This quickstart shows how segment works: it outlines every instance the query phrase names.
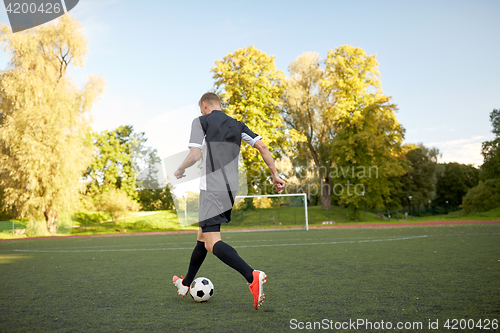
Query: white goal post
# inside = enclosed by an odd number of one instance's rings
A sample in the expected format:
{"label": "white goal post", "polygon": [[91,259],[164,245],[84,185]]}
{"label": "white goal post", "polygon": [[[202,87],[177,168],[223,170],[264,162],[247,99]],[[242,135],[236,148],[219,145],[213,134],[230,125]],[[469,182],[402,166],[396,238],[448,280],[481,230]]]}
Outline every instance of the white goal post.
{"label": "white goal post", "polygon": [[304,207],[305,228],[305,230],[309,230],[308,223],[308,213],[307,198],[307,194],[305,193],[298,193],[294,194],[279,194],[259,195],[252,195],[236,196],[235,199],[235,204],[237,200],[237,199],[254,198],[259,198],[278,197],[303,197]]}
{"label": "white goal post", "polygon": [[[287,203],[280,203],[280,207],[257,208],[247,211],[252,221],[257,220],[260,224],[254,224],[251,222],[240,220],[241,226],[252,228],[261,225],[261,214],[267,216],[262,216],[264,224],[272,224],[271,229],[275,229],[274,225],[279,225],[279,229],[297,225],[297,216],[300,216],[299,208],[303,206],[304,212],[304,222],[303,226],[305,230],[309,230],[308,215],[307,194],[303,193],[297,193],[295,194],[280,194],[258,195],[243,195],[235,197],[232,217],[233,217],[231,226],[237,227],[238,223],[238,216],[244,219],[245,214],[245,207],[242,211],[238,207],[244,199],[251,198],[275,198],[296,197],[301,198],[302,206],[298,206],[292,204],[291,209],[293,215],[287,207],[281,207],[290,205]],[[177,211],[179,219],[184,226],[198,222],[198,210],[197,206],[198,198],[193,197],[189,201],[187,194],[179,198],[181,198],[184,207]],[[194,206],[188,210],[189,205]],[[280,218],[281,211],[281,220]]]}

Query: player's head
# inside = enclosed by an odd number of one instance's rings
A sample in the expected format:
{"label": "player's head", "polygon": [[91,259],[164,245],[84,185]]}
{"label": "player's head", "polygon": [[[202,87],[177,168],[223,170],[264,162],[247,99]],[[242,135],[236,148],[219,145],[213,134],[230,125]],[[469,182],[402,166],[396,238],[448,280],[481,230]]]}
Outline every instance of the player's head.
{"label": "player's head", "polygon": [[216,110],[221,110],[222,106],[219,97],[214,93],[208,92],[204,94],[203,94],[198,103],[202,114],[209,114],[211,111]]}

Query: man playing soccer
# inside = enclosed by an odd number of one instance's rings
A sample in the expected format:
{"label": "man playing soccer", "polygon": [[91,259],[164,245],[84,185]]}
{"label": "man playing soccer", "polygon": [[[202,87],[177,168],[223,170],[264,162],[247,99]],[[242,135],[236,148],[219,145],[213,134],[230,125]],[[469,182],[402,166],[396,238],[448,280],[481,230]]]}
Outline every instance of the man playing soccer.
{"label": "man playing soccer", "polygon": [[222,107],[218,96],[213,93],[206,93],[200,98],[199,105],[202,115],[193,121],[189,145],[190,151],[187,157],[174,174],[177,179],[184,177],[185,169],[195,164],[203,153],[203,167],[200,185],[199,214],[199,228],[197,236],[197,243],[192,253],[186,278],[173,277],[173,283],[178,289],[178,294],[182,296],[187,295],[190,286],[209,251],[226,264],[239,272],[248,281],[250,291],[254,298],[254,306],[257,310],[264,302],[263,286],[267,277],[264,272],[252,269],[238,254],[235,249],[221,240],[220,228],[222,223],[229,222],[233,205],[238,186],[238,158],[242,140],[257,148],[270,171],[273,179],[273,185],[280,194],[284,190],[285,183],[278,175],[273,158],[265,144],[260,140],[262,137],[252,132],[245,124],[226,115],[221,111]]}

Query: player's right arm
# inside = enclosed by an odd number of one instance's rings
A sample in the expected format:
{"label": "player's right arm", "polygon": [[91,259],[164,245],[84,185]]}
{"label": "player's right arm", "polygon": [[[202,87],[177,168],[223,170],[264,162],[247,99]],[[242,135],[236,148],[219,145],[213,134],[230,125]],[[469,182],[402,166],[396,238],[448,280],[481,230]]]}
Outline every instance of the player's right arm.
{"label": "player's right arm", "polygon": [[264,161],[268,167],[271,173],[273,180],[273,185],[280,194],[284,189],[286,183],[280,178],[276,168],[274,160],[269,150],[265,144],[261,140],[257,140],[254,145],[255,148],[258,149]]}
{"label": "player's right arm", "polygon": [[200,118],[193,119],[192,125],[190,139],[188,146],[190,150],[189,154],[175,172],[174,175],[177,179],[185,177],[184,173],[186,168],[190,167],[196,163],[200,159],[204,142],[204,133],[201,126]]}
{"label": "player's right arm", "polygon": [[175,172],[174,175],[177,179],[185,177],[184,173],[186,168],[190,167],[193,165],[200,159],[201,155],[201,149],[199,148],[194,147],[190,147],[190,151],[188,155],[183,162],[178,168]]}

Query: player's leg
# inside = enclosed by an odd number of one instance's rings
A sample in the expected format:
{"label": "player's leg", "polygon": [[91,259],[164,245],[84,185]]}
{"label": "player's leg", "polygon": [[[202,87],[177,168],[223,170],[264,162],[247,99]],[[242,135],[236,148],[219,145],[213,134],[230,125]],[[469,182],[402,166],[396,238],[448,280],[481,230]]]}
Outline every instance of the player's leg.
{"label": "player's leg", "polygon": [[218,225],[218,229],[213,228],[214,231],[208,231],[207,228],[203,228],[203,235],[207,249],[215,255],[226,264],[236,270],[242,275],[243,275],[249,284],[249,288],[254,298],[254,306],[256,310],[261,306],[264,300],[265,296],[263,292],[263,286],[267,281],[267,277],[264,272],[252,269],[238,254],[234,248],[221,240],[220,229],[220,225]]}
{"label": "player's leg", "polygon": [[197,237],[197,243],[192,253],[190,262],[188,272],[185,277],[183,283],[185,286],[189,286],[193,281],[207,254],[206,246],[201,228],[199,227]]}
{"label": "player's leg", "polygon": [[226,192],[222,193],[201,191],[200,196],[200,225],[202,233],[201,237],[205,243],[206,249],[215,255],[223,262],[239,272],[247,281],[250,285],[250,289],[254,298],[254,305],[257,310],[261,306],[264,299],[263,289],[263,285],[266,281],[267,276],[262,272],[254,270],[240,257],[235,249],[221,240],[220,229],[221,224],[230,221],[232,204]]}
{"label": "player's leg", "polygon": [[252,276],[253,269],[240,257],[235,249],[231,246],[221,240],[220,229],[220,223],[219,225],[208,227],[202,228],[206,249],[212,253],[216,256],[223,262],[227,265],[238,271],[249,283],[253,283],[253,274]]}
{"label": "player's leg", "polygon": [[203,234],[201,228],[199,228],[197,236],[197,243],[192,253],[189,265],[188,272],[185,278],[181,279],[176,276],[173,277],[173,282],[178,288],[178,295],[185,296],[189,290],[190,285],[194,279],[206,256],[207,252],[205,245]]}

